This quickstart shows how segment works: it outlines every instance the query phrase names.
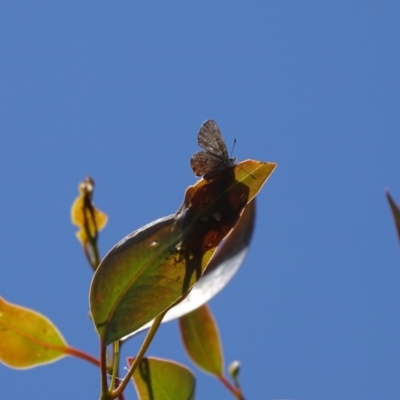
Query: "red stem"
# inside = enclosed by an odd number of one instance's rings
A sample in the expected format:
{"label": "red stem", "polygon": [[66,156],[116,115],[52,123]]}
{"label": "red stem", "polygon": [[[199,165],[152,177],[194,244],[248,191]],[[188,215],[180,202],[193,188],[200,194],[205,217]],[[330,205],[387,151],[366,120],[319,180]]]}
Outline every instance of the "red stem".
{"label": "red stem", "polygon": [[233,395],[239,400],[245,400],[245,399],[242,394],[240,389],[234,386],[222,375],[218,376],[218,377],[220,380]]}
{"label": "red stem", "polygon": [[66,347],[65,349],[65,353],[75,357],[80,358],[93,364],[98,367],[100,367],[100,361],[94,357],[77,349],[70,347]]}

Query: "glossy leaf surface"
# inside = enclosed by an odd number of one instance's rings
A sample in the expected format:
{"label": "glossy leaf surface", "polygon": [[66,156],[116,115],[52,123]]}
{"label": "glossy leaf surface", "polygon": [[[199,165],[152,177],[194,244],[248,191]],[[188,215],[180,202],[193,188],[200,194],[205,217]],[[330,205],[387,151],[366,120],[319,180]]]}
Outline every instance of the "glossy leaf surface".
{"label": "glossy leaf surface", "polygon": [[0,298],[0,361],[10,367],[19,369],[28,368],[56,361],[66,355],[66,343],[64,339],[52,322],[42,315],[35,311],[6,302],[4,299]]}
{"label": "glossy leaf surface", "polygon": [[223,376],[223,353],[219,336],[218,328],[215,320],[208,306],[204,305],[192,312],[184,316],[179,319],[179,324],[181,335],[185,349],[192,360],[197,366],[209,373],[216,376]]}
{"label": "glossy leaf surface", "polygon": [[104,346],[134,331],[185,296],[204,271],[217,246],[236,224],[244,208],[256,195],[276,165],[251,160],[247,160],[223,171],[215,179],[209,180],[202,179],[187,189],[183,204],[174,217],[168,217],[152,223],[129,235],[115,246],[102,261],[93,278],[90,295],[92,315]]}
{"label": "glossy leaf surface", "polygon": [[[256,211],[255,200],[254,198],[245,208],[238,222],[218,248],[208,265],[204,273],[193,287],[189,294],[179,303],[168,311],[162,322],[163,323],[176,319],[187,314],[206,303],[223,289],[230,281],[236,273],[241,265],[247,253],[254,229]],[[151,321],[133,333],[135,334],[149,328],[152,322]],[[128,339],[129,336],[122,339]]]}
{"label": "glossy leaf surface", "polygon": [[[194,399],[195,385],[195,378],[193,374],[189,369],[182,365],[172,361],[155,358],[143,358],[141,362],[133,375],[133,380],[139,400],[189,400]],[[132,358],[129,362],[131,365]]]}

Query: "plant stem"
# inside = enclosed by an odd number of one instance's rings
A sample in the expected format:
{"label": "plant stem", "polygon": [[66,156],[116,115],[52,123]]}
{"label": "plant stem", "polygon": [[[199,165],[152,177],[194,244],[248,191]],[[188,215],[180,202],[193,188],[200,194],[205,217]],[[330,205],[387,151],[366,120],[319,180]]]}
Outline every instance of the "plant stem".
{"label": "plant stem", "polygon": [[240,389],[235,387],[227,380],[225,376],[221,375],[217,377],[220,379],[220,380],[230,392],[234,395],[237,400],[245,400],[242,393]]}
{"label": "plant stem", "polygon": [[101,365],[101,392],[102,390],[101,400],[106,400],[112,398],[108,389],[107,380],[107,347],[102,344],[101,345],[100,359]]}
{"label": "plant stem", "polygon": [[112,391],[115,389],[116,374],[117,374],[119,362],[119,354],[120,356],[119,347],[119,340],[118,340],[113,343],[113,358],[114,356],[113,363],[113,367],[111,380],[109,390]]}
{"label": "plant stem", "polygon": [[99,360],[92,356],[77,349],[71,347],[67,347],[64,352],[70,355],[79,358],[80,358],[93,364],[98,367],[101,365]]}
{"label": "plant stem", "polygon": [[113,399],[117,397],[124,391],[132,376],[135,370],[139,364],[152,341],[167,311],[166,310],[155,318],[153,323],[149,330],[141,347],[136,357],[130,367],[128,372],[121,383],[119,387],[112,392]]}

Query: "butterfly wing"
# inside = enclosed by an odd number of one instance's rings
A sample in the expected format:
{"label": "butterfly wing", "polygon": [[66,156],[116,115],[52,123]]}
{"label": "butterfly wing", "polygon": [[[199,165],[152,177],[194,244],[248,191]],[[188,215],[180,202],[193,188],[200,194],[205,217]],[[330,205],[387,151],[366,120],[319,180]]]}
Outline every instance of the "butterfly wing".
{"label": "butterfly wing", "polygon": [[203,176],[207,174],[211,173],[220,169],[221,163],[221,159],[217,156],[210,152],[201,151],[193,154],[191,161],[191,167],[196,176]]}
{"label": "butterfly wing", "polygon": [[211,120],[206,120],[202,125],[199,131],[198,136],[198,145],[208,152],[215,156],[221,160],[226,164],[229,160],[228,151],[221,133],[215,121]]}

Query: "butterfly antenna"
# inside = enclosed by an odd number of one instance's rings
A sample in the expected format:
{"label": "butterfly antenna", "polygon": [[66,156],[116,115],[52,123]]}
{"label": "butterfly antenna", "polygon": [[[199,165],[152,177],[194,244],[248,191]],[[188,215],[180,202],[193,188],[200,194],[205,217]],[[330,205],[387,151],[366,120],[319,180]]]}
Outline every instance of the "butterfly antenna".
{"label": "butterfly antenna", "polygon": [[236,143],[236,139],[235,137],[231,152],[231,159],[232,157],[233,151],[235,147]]}

